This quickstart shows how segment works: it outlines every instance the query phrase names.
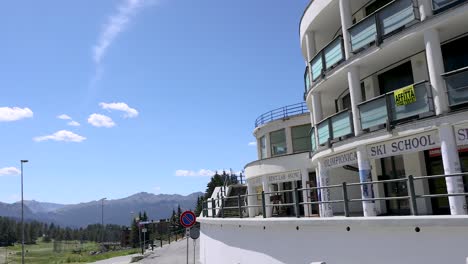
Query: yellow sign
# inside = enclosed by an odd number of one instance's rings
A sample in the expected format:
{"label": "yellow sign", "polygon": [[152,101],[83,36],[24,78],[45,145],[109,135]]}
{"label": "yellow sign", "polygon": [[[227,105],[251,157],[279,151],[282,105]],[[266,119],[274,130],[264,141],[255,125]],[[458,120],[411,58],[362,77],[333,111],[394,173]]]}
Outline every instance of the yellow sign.
{"label": "yellow sign", "polygon": [[416,102],[416,97],[413,84],[409,86],[405,87],[394,91],[394,95],[395,105],[398,106],[402,106],[410,104]]}

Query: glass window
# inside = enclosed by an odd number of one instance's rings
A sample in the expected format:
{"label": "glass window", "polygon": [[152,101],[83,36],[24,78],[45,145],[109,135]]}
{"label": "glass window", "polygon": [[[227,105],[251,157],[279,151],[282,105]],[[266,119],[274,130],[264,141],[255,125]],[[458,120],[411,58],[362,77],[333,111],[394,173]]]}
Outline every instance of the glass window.
{"label": "glass window", "polygon": [[411,63],[409,60],[408,62],[387,71],[379,75],[378,76],[380,90],[381,94],[387,93],[406,86],[413,84],[414,82]]}
{"label": "glass window", "polygon": [[291,128],[292,139],[293,151],[294,153],[299,152],[310,151],[311,149],[311,139],[309,135],[310,129],[311,131],[311,127],[310,123],[305,125],[297,126]]}
{"label": "glass window", "polygon": [[286,140],[285,131],[286,130],[282,129],[270,133],[270,141],[272,157],[273,156],[286,154],[287,152]]}
{"label": "glass window", "polygon": [[376,0],[365,8],[366,17],[367,16],[371,14],[387,4],[393,0]]}
{"label": "glass window", "polygon": [[260,139],[260,159],[265,159],[267,157],[266,140],[266,136],[262,136]]}
{"label": "glass window", "polygon": [[468,46],[468,36],[466,36],[461,38],[443,45],[442,46],[442,50],[443,58],[444,62],[445,72],[449,72],[461,68],[468,66],[468,49],[465,48]]}

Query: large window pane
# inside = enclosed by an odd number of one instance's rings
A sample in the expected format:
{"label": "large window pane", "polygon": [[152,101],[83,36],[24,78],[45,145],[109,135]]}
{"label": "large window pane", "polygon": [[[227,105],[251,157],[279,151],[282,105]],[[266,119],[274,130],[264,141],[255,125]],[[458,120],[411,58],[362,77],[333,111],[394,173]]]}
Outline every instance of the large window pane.
{"label": "large window pane", "polygon": [[259,158],[263,159],[267,157],[266,141],[266,137],[264,136],[263,135],[260,139],[260,153],[261,157]]}
{"label": "large window pane", "polygon": [[288,153],[287,152],[286,139],[285,135],[285,131],[286,130],[283,129],[276,131],[270,133],[270,140],[271,150],[272,156],[280,155]]}
{"label": "large window pane", "polygon": [[311,137],[310,139],[309,134],[311,127],[310,123],[306,125],[299,126],[293,127],[291,128],[292,138],[293,148],[293,152],[297,152],[310,151],[311,149]]}

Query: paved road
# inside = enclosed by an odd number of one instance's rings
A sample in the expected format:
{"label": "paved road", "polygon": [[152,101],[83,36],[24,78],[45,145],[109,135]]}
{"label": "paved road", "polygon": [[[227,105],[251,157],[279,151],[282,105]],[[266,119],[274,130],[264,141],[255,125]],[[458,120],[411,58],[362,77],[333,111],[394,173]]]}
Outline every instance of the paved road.
{"label": "paved road", "polygon": [[[144,259],[137,263],[150,264],[186,264],[186,247],[187,243],[185,239],[179,241],[163,247],[164,248],[158,248],[154,251],[149,253],[149,255]],[[189,263],[193,264],[193,240],[189,238]],[[196,264],[201,264],[198,262],[199,250],[199,242],[197,239],[196,248]]]}
{"label": "paved road", "polygon": [[[164,245],[163,248],[157,248],[153,251],[149,250],[145,253],[146,257],[142,260],[136,263],[149,264],[186,264],[186,247],[187,243],[185,239],[177,241],[179,242],[174,242],[169,245]],[[129,256],[123,256],[95,262],[92,264],[126,264],[130,263],[132,256],[136,256],[134,254]],[[189,264],[193,264],[193,241],[191,238],[189,241]],[[199,252],[198,240],[197,239],[196,248],[196,264],[201,264],[198,262]]]}

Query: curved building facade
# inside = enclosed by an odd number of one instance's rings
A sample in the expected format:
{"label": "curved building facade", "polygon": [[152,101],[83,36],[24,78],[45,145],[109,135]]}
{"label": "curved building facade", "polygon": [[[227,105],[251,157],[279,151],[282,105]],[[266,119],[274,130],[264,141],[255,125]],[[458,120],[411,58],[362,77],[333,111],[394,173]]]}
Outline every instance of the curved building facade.
{"label": "curved building facade", "polygon": [[[419,176],[451,175],[468,171],[468,19],[468,1],[430,0],[313,0],[306,8],[300,22],[300,42],[306,66],[304,73],[304,99],[308,110],[289,115],[287,108],[282,108],[283,114],[268,113],[257,119],[254,134],[258,142],[258,160],[247,164],[245,168],[249,193],[279,192],[266,201],[293,204],[294,198],[286,190],[331,186],[343,183],[362,183],[347,190],[349,199],[361,201],[349,203],[349,213],[356,216],[409,215],[413,207],[408,199],[383,199],[387,197],[409,197],[408,191],[433,196],[416,200],[418,213],[423,215],[444,214],[467,214],[467,201],[465,196],[437,197],[437,194],[454,194],[468,192],[468,178],[460,176],[418,179]],[[342,205],[322,202],[342,199],[341,191],[328,188],[313,192],[301,192],[299,199],[302,206],[299,213],[295,207],[274,212],[274,206],[266,209],[265,216],[278,215],[333,216],[345,213]],[[263,214],[259,208],[249,208],[249,216]],[[400,180],[409,176],[415,177],[414,186]],[[249,197],[249,204],[259,204],[257,197]],[[321,200],[320,206],[309,203]],[[382,185],[378,181],[390,181]]]}

